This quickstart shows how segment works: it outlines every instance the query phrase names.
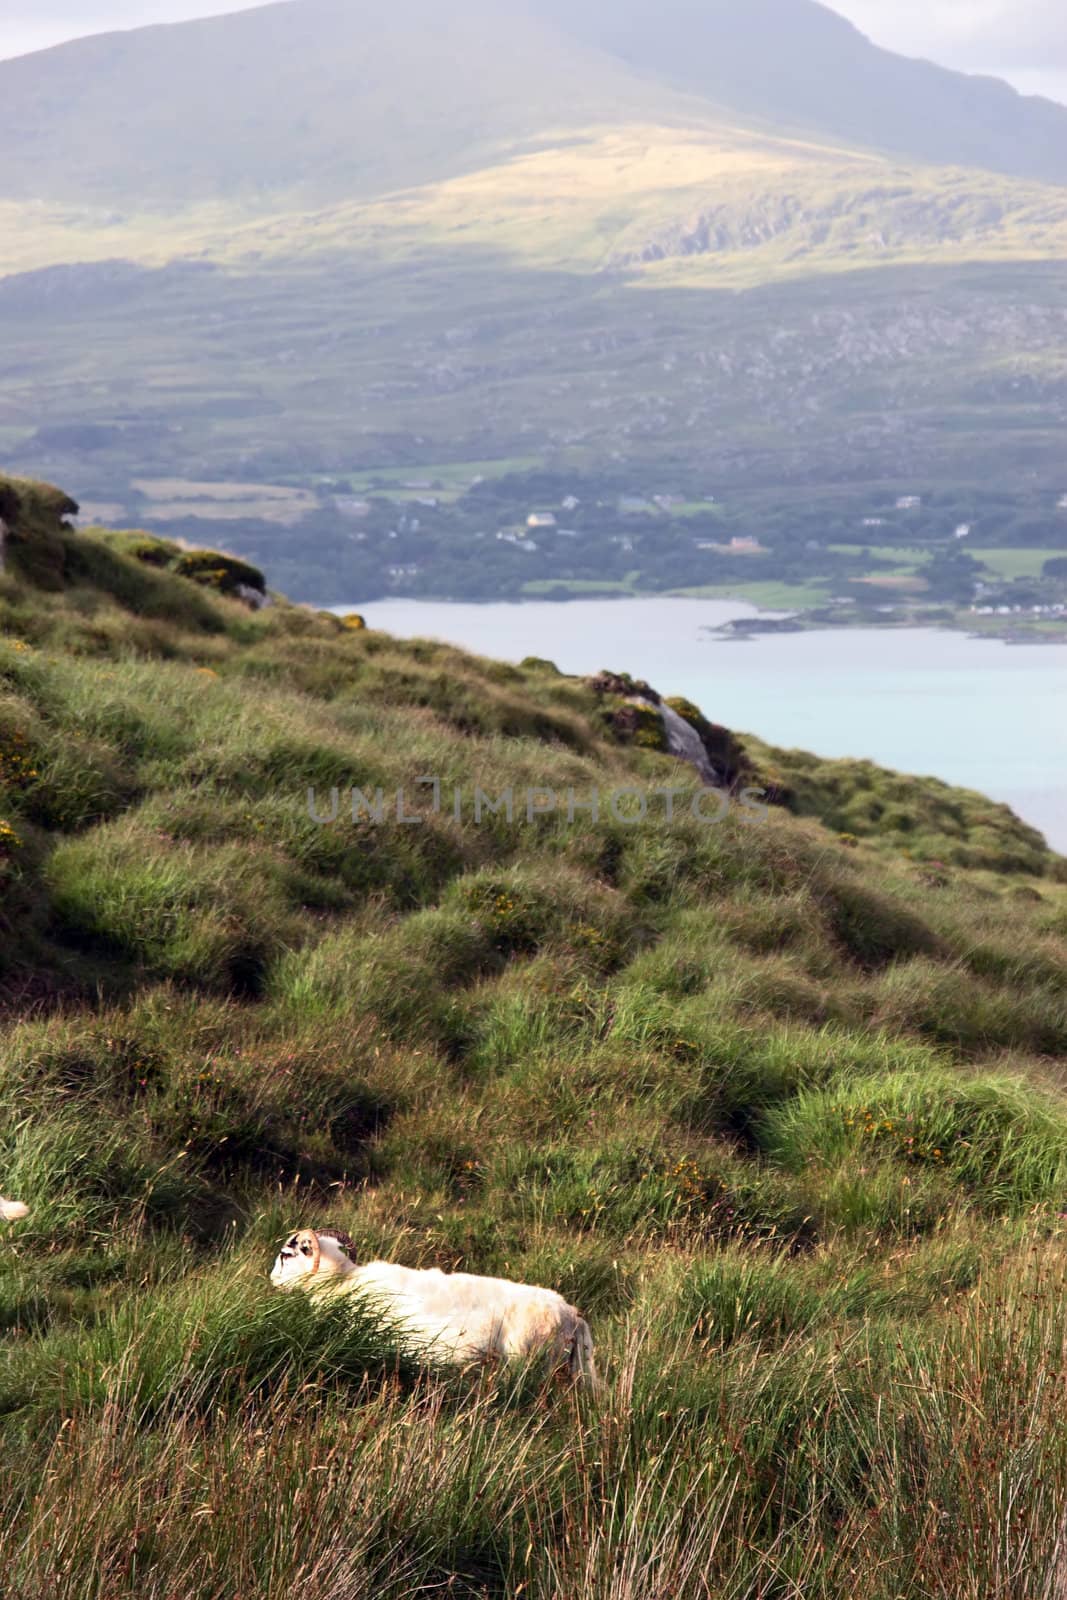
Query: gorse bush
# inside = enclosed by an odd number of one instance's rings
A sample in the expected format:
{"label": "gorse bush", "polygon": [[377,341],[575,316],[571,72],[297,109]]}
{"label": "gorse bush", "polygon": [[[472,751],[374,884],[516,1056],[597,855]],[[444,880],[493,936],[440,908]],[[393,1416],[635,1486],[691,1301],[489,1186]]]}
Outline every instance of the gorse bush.
{"label": "gorse bush", "polygon": [[[0,1593],[15,1600],[186,1600],[300,1593],[309,1600],[409,1600],[414,1594],[619,1600],[929,1600],[1053,1600],[1063,1586],[1067,1436],[1062,1400],[1067,1170],[1067,883],[1062,862],[1005,808],[937,783],[765,747],[676,706],[741,767],[775,782],[769,816],[700,825],[683,805],[673,821],[526,813],[525,790],[648,790],[690,782],[689,772],[617,720],[628,681],[567,679],[547,662],[489,663],[432,641],[402,642],[278,600],[259,612],[176,571],[185,553],[145,535],[71,534],[63,498],[18,485],[19,552],[0,579],[0,1187],[32,1210],[0,1235]],[[292,1226],[344,1227],[361,1258],[494,1274],[556,1287],[591,1318],[607,1390],[587,1396],[538,1367],[428,1374],[405,1353],[401,1329],[269,1290],[269,1263]],[[474,821],[473,789],[519,799]]]}

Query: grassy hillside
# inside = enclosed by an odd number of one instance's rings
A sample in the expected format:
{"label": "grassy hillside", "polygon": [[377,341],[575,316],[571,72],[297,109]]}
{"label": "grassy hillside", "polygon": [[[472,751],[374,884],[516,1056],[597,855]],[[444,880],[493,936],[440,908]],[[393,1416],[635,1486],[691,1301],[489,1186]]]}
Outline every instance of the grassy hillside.
{"label": "grassy hillside", "polygon": [[[0,581],[0,1176],[34,1213],[0,1239],[0,1575],[5,1595],[32,1597],[386,1596],[780,1597],[1052,1596],[1062,1567],[1064,1187],[1067,1182],[1067,867],[1009,812],[974,795],[732,737],[675,701],[740,783],[769,791],[765,817],[734,798],[723,821],[697,822],[681,798],[668,822],[659,790],[692,777],[660,750],[659,724],[626,706],[624,679],[569,680],[543,660],[505,667],[431,642],[401,643],[280,600],[258,613],[175,571],[171,551],[132,536],[71,534],[57,492],[2,480],[7,567]],[[344,1225],[362,1253],[554,1283],[592,1319],[609,1388],[590,1399],[539,1373],[423,1374],[372,1319],[349,1324],[271,1293],[264,1278],[278,1237],[295,1222]],[[353,787],[405,800],[422,822],[312,821],[306,798]],[[604,795],[603,814],[536,811],[545,790]],[[516,791],[516,815],[473,816],[474,787]],[[646,797],[648,821],[622,820]]]}

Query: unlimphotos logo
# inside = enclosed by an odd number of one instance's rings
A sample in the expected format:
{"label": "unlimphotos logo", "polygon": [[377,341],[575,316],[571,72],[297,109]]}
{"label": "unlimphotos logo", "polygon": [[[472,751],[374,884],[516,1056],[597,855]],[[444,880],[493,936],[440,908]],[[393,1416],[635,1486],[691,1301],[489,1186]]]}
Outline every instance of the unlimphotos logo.
{"label": "unlimphotos logo", "polygon": [[547,786],[507,787],[495,795],[475,784],[469,790],[455,785],[446,793],[440,778],[425,777],[415,780],[411,791],[402,788],[387,796],[383,788],[330,788],[328,805],[323,806],[314,787],[307,791],[307,813],[314,823],[325,826],[350,818],[353,824],[418,826],[434,816],[447,816],[453,823],[479,825],[501,819],[510,824],[532,824],[551,816],[573,825],[580,817],[596,822],[610,818],[621,825],[673,822],[685,816],[705,825],[719,824],[734,813],[745,823],[765,822],[769,814],[764,789],[746,788],[737,793],[711,787],[625,787],[604,792],[596,788],[580,793],[571,787],[561,792]]}

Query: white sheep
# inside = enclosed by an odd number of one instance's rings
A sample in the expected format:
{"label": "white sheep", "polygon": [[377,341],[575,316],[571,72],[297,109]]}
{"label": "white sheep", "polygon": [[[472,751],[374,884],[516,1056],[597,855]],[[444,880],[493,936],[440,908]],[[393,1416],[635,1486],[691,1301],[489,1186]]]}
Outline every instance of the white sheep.
{"label": "white sheep", "polygon": [[24,1218],[29,1214],[27,1206],[20,1202],[10,1201],[0,1197],[0,1221],[12,1221]]}
{"label": "white sheep", "polygon": [[360,1294],[389,1317],[421,1353],[460,1364],[488,1357],[523,1358],[547,1349],[571,1374],[592,1386],[598,1385],[591,1332],[584,1318],[555,1291],[481,1276],[430,1269],[417,1270],[379,1261],[358,1267],[352,1240],[333,1228],[295,1232],[276,1257],[270,1280],[277,1287]]}

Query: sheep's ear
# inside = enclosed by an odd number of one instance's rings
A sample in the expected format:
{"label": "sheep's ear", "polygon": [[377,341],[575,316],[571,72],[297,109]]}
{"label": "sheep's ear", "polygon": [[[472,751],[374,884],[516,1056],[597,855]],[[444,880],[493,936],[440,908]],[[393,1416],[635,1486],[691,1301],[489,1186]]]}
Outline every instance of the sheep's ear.
{"label": "sheep's ear", "polygon": [[0,1220],[12,1221],[24,1218],[29,1215],[29,1208],[21,1202],[10,1201],[0,1198]]}

